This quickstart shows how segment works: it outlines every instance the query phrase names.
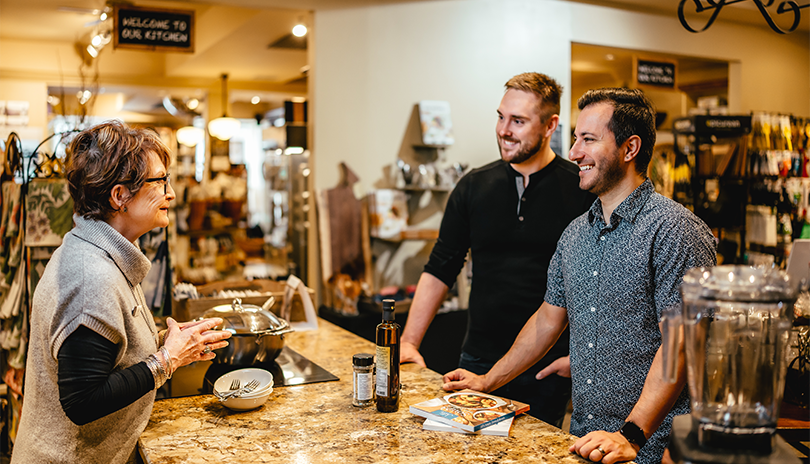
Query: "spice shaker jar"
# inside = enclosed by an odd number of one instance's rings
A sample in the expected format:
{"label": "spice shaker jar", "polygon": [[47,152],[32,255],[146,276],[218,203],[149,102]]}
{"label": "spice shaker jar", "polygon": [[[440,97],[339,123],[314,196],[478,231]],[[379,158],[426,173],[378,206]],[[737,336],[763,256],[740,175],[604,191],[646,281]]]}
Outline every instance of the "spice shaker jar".
{"label": "spice shaker jar", "polygon": [[353,355],[353,390],[352,405],[359,407],[364,407],[374,404],[374,387],[373,376],[374,362],[373,355],[364,353]]}

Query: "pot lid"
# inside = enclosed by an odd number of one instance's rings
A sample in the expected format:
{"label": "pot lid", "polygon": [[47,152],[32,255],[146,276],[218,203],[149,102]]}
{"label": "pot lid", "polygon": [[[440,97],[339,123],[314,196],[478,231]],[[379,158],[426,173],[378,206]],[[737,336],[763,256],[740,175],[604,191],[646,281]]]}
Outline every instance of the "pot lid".
{"label": "pot lid", "polygon": [[250,304],[242,304],[240,298],[235,298],[231,305],[218,305],[206,311],[202,317],[206,318],[219,317],[223,319],[223,324],[215,328],[215,330],[226,330],[234,334],[248,334],[280,331],[288,328],[289,324],[285,320],[278,317],[270,311],[263,310],[258,306]]}

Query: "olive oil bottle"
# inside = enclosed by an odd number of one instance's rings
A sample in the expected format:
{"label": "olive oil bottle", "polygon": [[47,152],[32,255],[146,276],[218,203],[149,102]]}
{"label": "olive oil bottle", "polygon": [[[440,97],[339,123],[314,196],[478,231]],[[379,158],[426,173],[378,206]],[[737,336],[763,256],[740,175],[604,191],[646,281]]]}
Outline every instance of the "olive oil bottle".
{"label": "olive oil bottle", "polygon": [[398,410],[400,393],[400,373],[399,369],[400,347],[400,327],[394,320],[395,301],[387,298],[383,303],[383,319],[376,329],[376,402],[377,410],[381,412],[394,412]]}

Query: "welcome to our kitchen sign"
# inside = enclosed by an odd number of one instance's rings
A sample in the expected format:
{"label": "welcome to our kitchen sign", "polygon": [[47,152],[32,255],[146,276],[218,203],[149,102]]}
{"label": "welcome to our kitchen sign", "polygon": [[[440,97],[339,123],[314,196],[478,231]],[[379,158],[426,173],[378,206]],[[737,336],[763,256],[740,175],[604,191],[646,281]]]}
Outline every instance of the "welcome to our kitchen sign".
{"label": "welcome to our kitchen sign", "polygon": [[677,65],[676,61],[656,59],[646,59],[633,55],[633,73],[634,81],[641,87],[646,86],[659,89],[675,89],[677,85]]}
{"label": "welcome to our kitchen sign", "polygon": [[114,36],[114,48],[122,48],[144,50],[153,50],[194,53],[194,10],[183,10],[148,8],[120,5],[115,5],[114,12],[115,31]]}

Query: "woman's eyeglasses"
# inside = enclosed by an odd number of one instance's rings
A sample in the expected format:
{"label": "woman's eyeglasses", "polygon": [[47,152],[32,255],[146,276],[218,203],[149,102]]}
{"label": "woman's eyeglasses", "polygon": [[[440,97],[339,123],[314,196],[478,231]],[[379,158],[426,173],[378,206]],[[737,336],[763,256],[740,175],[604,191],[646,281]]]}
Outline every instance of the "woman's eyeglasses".
{"label": "woman's eyeglasses", "polygon": [[159,183],[160,186],[162,182],[164,191],[164,195],[167,194],[168,185],[170,181],[170,176],[168,173],[167,175],[162,177],[148,178],[143,181],[150,183],[155,182]]}

